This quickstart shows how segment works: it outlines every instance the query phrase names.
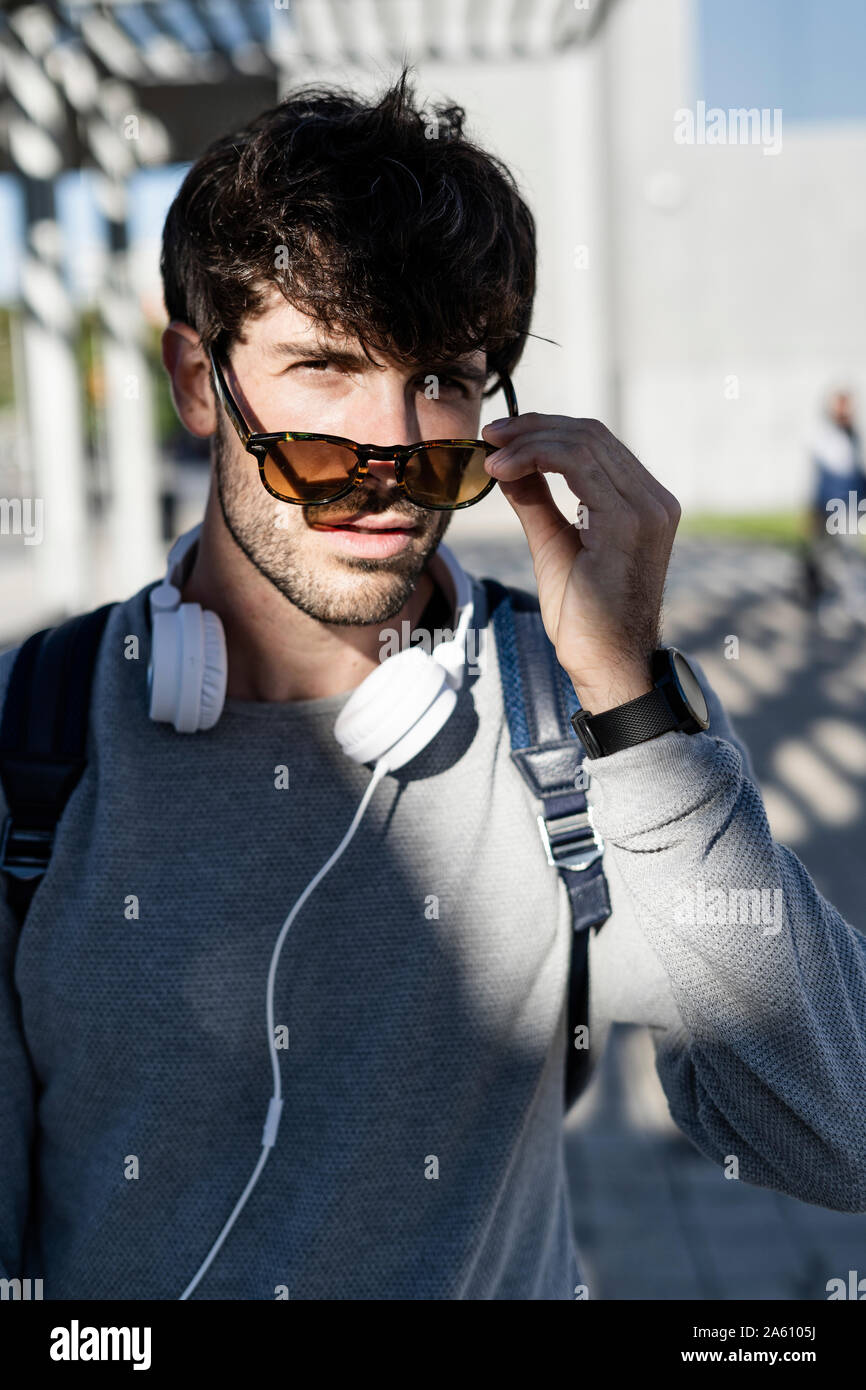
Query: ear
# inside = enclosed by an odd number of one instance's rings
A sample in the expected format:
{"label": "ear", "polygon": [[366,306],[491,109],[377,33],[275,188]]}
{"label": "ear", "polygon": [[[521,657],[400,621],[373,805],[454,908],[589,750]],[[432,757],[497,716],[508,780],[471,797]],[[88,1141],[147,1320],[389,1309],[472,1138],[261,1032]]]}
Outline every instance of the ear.
{"label": "ear", "polygon": [[216,402],[210,380],[210,362],[199,337],[191,326],[179,321],[172,321],[162,335],[162,359],[170,379],[172,398],[180,420],[189,432],[200,437],[210,437],[216,430]]}

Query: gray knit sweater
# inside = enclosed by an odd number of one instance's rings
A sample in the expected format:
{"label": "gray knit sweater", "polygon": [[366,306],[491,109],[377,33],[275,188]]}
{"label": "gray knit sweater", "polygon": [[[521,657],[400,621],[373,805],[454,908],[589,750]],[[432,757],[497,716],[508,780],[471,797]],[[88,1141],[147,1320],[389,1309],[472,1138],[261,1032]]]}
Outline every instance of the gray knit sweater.
{"label": "gray knit sweater", "polygon": [[[177,1299],[205,1257],[256,1165],[271,1082],[265,1027],[265,979],[275,938],[291,905],[343,836],[372,773],[342,755],[331,728],[348,695],[280,704],[229,700],[215,729],[189,737],[147,719],[146,670],[149,645],[144,591],[112,611],[96,669],[87,769],[65,812],[52,859],[20,938],[0,903],[0,1275],[43,1278],[45,1298]],[[214,1299],[573,1298],[581,1277],[572,1242],[561,1129],[570,920],[566,891],[541,850],[532,800],[511,760],[492,633],[483,670],[468,677],[449,723],[431,746],[376,788],[355,840],[296,917],[277,974],[275,1020],[287,1045],[279,1053],[285,1103],[278,1142],[247,1206],[193,1297]],[[596,828],[603,835],[613,914],[590,943],[590,1052],[598,1060],[611,1019],[652,1027],[659,1074],[677,1124],[720,1169],[736,1160],[740,1179],[843,1211],[866,1211],[866,940],[819,895],[795,854],[773,842],[746,755],[711,690],[708,734],[675,734],[588,764]],[[475,583],[476,623],[486,623],[485,591]],[[124,657],[127,634],[140,638],[139,660]],[[1,696],[14,653],[0,659]]]}

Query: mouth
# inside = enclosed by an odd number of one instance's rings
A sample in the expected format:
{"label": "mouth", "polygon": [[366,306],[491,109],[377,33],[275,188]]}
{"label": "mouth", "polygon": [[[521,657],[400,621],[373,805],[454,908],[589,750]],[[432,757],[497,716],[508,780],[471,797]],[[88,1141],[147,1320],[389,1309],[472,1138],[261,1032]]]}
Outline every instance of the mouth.
{"label": "mouth", "polygon": [[416,524],[399,515],[357,513],[340,521],[331,521],[320,523],[311,523],[315,529],[329,531],[348,531],[367,534],[378,534],[383,532],[410,533],[418,529]]}
{"label": "mouth", "polygon": [[353,554],[368,558],[386,558],[399,553],[408,546],[411,538],[419,529],[416,524],[397,514],[356,514],[341,521],[330,521],[326,523],[311,523],[311,529],[323,533],[335,547],[344,553]]}

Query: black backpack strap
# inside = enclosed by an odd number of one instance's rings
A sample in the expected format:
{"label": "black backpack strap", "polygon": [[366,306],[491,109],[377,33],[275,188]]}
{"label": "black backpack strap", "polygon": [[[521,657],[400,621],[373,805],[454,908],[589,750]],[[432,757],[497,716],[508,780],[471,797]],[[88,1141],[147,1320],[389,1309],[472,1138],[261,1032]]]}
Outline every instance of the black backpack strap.
{"label": "black backpack strap", "polygon": [[8,810],[0,840],[0,871],[5,876],[7,900],[20,926],[48,864],[53,846],[55,828],[84,768],[91,686],[98,648],[112,604],[32,635],[22,645],[12,667],[0,724],[0,777]]}
{"label": "black backpack strap", "polygon": [[585,790],[575,785],[575,772],[584,755],[570,722],[570,716],[579,706],[570,680],[556,659],[555,650],[544,629],[537,598],[525,591],[506,588],[493,579],[483,579],[487,591],[511,743],[511,757],[535,797],[543,804],[538,826],[549,864],[558,870],[569,894],[574,926],[569,984],[568,1041],[566,1076],[566,1105],[570,1108],[588,1079],[588,1049],[574,1047],[574,1028],[588,1022],[588,928],[599,929],[612,911],[602,861],[603,847],[590,824]]}

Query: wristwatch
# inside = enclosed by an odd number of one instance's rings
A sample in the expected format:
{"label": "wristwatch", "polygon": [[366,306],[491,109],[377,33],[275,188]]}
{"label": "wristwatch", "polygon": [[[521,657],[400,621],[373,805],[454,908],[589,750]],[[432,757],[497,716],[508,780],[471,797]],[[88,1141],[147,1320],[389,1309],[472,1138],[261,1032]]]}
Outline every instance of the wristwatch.
{"label": "wristwatch", "polygon": [[656,650],[651,656],[651,673],[654,684],[653,690],[628,702],[595,715],[580,708],[570,722],[590,758],[602,757],[653,739],[668,731],[691,733],[706,730],[709,726],[708,706],[697,678],[682,653],[672,646]]}

